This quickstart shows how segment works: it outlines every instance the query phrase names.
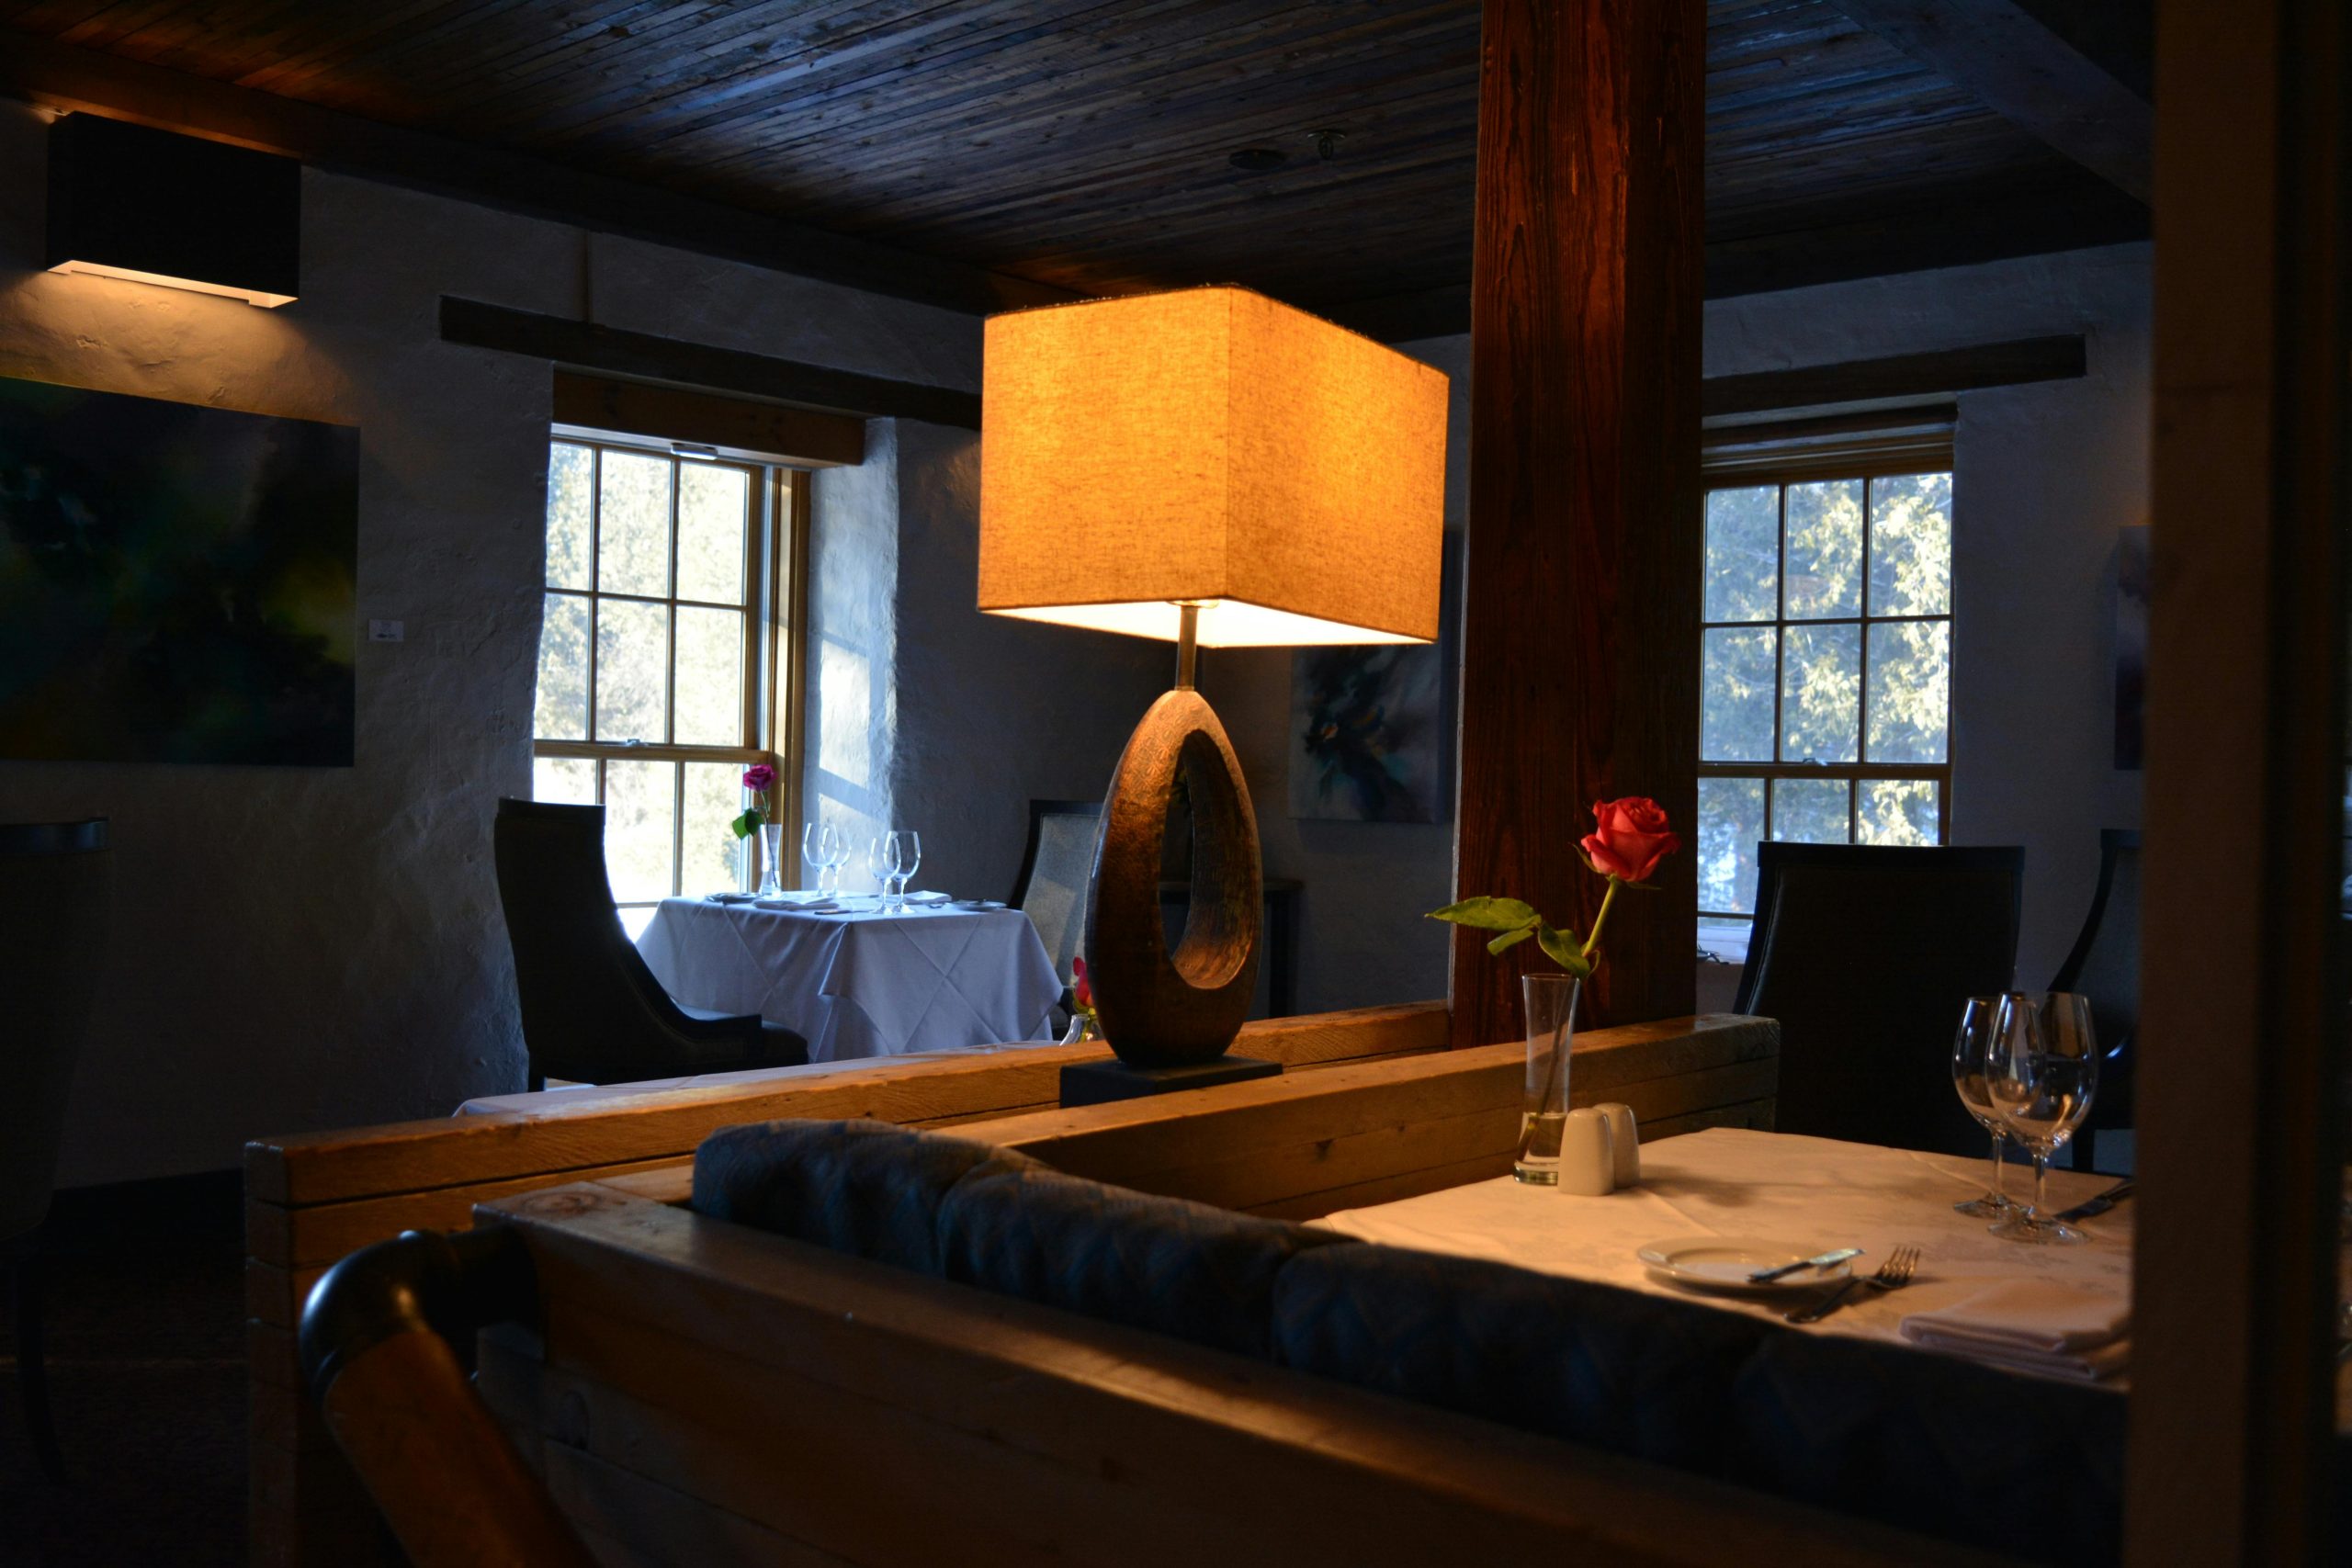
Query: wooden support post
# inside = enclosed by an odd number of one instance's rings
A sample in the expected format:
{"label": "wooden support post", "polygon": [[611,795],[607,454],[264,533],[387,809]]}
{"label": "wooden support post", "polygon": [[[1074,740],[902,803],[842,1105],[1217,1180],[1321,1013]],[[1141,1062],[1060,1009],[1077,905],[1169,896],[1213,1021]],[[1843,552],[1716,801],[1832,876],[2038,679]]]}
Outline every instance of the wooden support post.
{"label": "wooden support post", "polygon": [[[1594,800],[1629,794],[1656,797],[1687,836],[1695,817],[1701,567],[1699,447],[1702,265],[1702,156],[1704,8],[1700,0],[1487,0],[1484,16],[1472,339],[1471,531],[1467,572],[1457,877],[1460,893],[1514,895],[1584,930],[1603,887],[1577,858]],[[1592,1019],[1616,1024],[1690,1012],[1694,993],[1695,857],[1688,850],[1663,867],[1656,895],[1619,898],[1607,931],[1606,964],[1587,995]],[[1452,1041],[1462,1047],[1509,1038],[1517,1031],[1517,964],[1488,957],[1476,932],[1456,931]]]}
{"label": "wooden support post", "polygon": [[2340,0],[2164,0],[2157,20],[2153,516],[2137,1127],[2138,1174],[2125,1561],[2136,1568],[2190,1562],[2274,1564],[2345,1561],[2326,1534],[2341,1469],[2332,1450],[2346,976],[2341,908],[2347,534],[2352,525],[2345,365],[2352,354],[2351,27]]}

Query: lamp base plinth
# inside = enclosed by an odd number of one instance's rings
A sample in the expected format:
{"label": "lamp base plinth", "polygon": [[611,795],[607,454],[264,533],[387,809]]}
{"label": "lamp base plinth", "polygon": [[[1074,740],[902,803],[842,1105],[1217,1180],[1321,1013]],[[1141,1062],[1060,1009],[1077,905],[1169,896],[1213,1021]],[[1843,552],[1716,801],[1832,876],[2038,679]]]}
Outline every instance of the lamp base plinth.
{"label": "lamp base plinth", "polygon": [[1060,1103],[1064,1108],[1096,1104],[1205,1088],[1281,1075],[1282,1063],[1227,1055],[1206,1061],[1156,1067],[1134,1067],[1115,1060],[1065,1066],[1060,1073]]}

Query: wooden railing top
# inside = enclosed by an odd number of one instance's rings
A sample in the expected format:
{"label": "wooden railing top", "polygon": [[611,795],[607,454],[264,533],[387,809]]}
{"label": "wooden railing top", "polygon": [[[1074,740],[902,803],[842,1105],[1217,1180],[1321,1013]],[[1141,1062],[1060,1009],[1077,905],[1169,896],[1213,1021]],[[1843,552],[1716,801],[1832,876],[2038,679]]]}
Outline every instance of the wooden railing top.
{"label": "wooden railing top", "polygon": [[[1056,1105],[1062,1066],[1108,1055],[1102,1045],[1032,1047],[946,1061],[876,1062],[826,1075],[767,1083],[685,1088],[533,1111],[447,1117],[253,1141],[245,1149],[246,1193],[265,1202],[300,1205],[602,1168],[687,1154],[709,1133],[724,1125],[786,1116],[840,1118],[871,1116],[898,1122],[936,1124]],[[1427,1002],[1258,1021],[1246,1025],[1236,1050],[1295,1066],[1442,1050],[1447,1032],[1445,1004]]]}

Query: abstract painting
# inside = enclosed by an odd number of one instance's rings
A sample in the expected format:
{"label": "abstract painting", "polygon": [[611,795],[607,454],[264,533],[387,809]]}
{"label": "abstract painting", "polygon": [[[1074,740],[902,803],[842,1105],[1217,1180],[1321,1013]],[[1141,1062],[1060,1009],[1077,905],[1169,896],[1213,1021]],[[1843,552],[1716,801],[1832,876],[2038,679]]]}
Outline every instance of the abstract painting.
{"label": "abstract painting", "polygon": [[1459,536],[1448,533],[1445,547],[1440,640],[1436,645],[1385,645],[1304,649],[1294,656],[1291,710],[1290,803],[1294,818],[1372,822],[1439,823],[1451,819],[1455,672],[1458,669],[1457,619]]}
{"label": "abstract painting", "polygon": [[354,428],[0,378],[0,759],[351,766],[354,753],[357,433]]}
{"label": "abstract painting", "polygon": [[2119,770],[2138,771],[2143,767],[2145,684],[2148,645],[2150,579],[2150,530],[2143,526],[2120,529],[2118,548],[2118,588],[2115,637],[2115,722],[2113,766]]}

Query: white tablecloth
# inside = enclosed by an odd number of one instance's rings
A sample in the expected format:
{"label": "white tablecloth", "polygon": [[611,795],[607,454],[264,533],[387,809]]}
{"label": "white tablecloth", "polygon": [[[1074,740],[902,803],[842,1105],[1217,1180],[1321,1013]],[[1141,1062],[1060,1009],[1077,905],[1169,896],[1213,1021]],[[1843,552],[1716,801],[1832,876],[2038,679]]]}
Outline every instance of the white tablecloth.
{"label": "white tablecloth", "polygon": [[872,909],[814,914],[673,897],[661,905],[637,943],[654,974],[679,1002],[694,1007],[759,1015],[805,1036],[811,1063],[1033,1040],[1044,1034],[1063,986],[1033,925],[1021,911],[921,908],[887,916]]}
{"label": "white tablecloth", "polygon": [[[462,1102],[455,1114],[521,1113],[534,1115],[565,1115],[612,1109],[634,1098],[669,1090],[710,1089],[785,1088],[873,1066],[873,1062],[855,1059],[781,1066],[769,1066],[610,1084],[566,1084],[539,1090],[476,1097]],[[891,1063],[943,1061],[991,1054],[1003,1049],[1036,1048],[1054,1043],[1040,1040],[1006,1046],[968,1046],[912,1053],[891,1058]]]}
{"label": "white tablecloth", "polygon": [[[1503,1178],[1382,1205],[1334,1213],[1317,1223],[1365,1240],[1491,1260],[1775,1317],[1801,1301],[1695,1294],[1653,1276],[1634,1254],[1652,1242],[1712,1238],[1786,1242],[1808,1256],[1849,1245],[1868,1249],[1854,1267],[1871,1273],[1898,1244],[1917,1245],[1923,1256],[1913,1285],[1895,1292],[1868,1292],[1815,1326],[1823,1332],[1895,1341],[1899,1322],[1909,1314],[1951,1305],[1997,1279],[2052,1277],[2130,1295],[2132,1201],[2079,1225],[2095,1239],[2078,1247],[2030,1247],[1990,1236],[1985,1221],[1957,1213],[1951,1206],[1983,1190],[1990,1162],[1745,1129],[1716,1129],[1643,1145],[1643,1184],[1600,1198],[1578,1197]],[[2053,1209],[2079,1202],[2112,1184],[2112,1178],[2053,1170],[2050,1184]],[[2013,1200],[2030,1192],[2030,1169],[2012,1166],[2007,1189]]]}

